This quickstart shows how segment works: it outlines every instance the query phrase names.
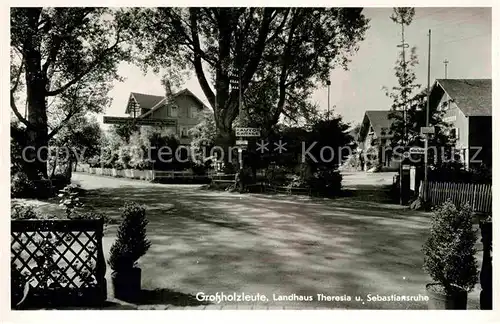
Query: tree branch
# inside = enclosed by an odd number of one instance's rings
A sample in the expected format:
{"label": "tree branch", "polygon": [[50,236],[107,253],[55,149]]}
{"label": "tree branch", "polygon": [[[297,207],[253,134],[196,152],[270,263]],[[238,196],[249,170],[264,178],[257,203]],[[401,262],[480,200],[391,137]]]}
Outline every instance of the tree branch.
{"label": "tree branch", "polygon": [[10,90],[10,102],[11,108],[18,119],[27,127],[32,128],[31,124],[27,119],[23,117],[19,111],[15,102],[15,99],[14,94],[16,91],[18,87],[20,81],[20,77],[22,73],[23,67],[24,69],[24,61],[23,59],[19,68],[14,85]]}
{"label": "tree branch", "polygon": [[196,74],[201,87],[210,104],[215,108],[215,97],[214,93],[210,87],[203,70],[201,59],[201,51],[199,38],[197,21],[198,17],[198,8],[190,8],[190,18],[192,38],[194,47],[194,58],[193,62],[195,69]]}
{"label": "tree branch", "polygon": [[68,113],[68,114],[59,125],[52,130],[48,135],[47,139],[49,140],[59,132],[69,121],[73,116],[77,114],[78,110],[74,110]]}
{"label": "tree branch", "polygon": [[14,95],[14,93],[11,89],[10,96],[10,102],[11,108],[18,119],[28,128],[32,129],[33,127],[31,123],[25,118],[20,114],[16,105]]}
{"label": "tree branch", "polygon": [[288,56],[290,56],[291,52],[291,47],[295,31],[298,25],[299,19],[298,9],[296,10],[292,18],[291,25],[282,61],[282,67],[279,84],[279,98],[276,110],[271,120],[275,123],[277,122],[282,111],[285,103],[286,95],[286,82],[288,71],[289,60]]}
{"label": "tree branch", "polygon": [[254,50],[250,58],[246,69],[242,77],[241,83],[242,93],[247,88],[249,83],[256,71],[261,60],[263,52],[265,48],[265,44],[269,32],[269,28],[272,20],[273,9],[265,8],[264,15],[259,32],[258,39],[254,47]]}
{"label": "tree branch", "polygon": [[73,85],[80,81],[84,77],[92,71],[95,67],[99,65],[104,58],[111,52],[115,50],[120,43],[120,30],[118,30],[116,40],[114,44],[110,47],[106,49],[90,64],[88,68],[84,69],[84,71],[68,82],[64,85],[59,88],[59,89],[46,92],[46,96],[55,96],[63,92]]}

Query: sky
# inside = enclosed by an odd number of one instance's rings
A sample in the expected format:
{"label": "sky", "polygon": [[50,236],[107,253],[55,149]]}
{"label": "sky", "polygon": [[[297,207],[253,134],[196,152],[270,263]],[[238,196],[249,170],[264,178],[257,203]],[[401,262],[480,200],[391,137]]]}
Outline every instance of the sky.
{"label": "sky", "polygon": [[[428,41],[428,30],[431,29],[431,84],[437,79],[445,77],[444,59],[448,60],[448,78],[491,78],[492,52],[491,46],[492,16],[490,8],[460,8],[452,7],[442,8],[416,8],[415,16],[411,25],[405,28],[405,41],[411,47],[416,46],[419,63],[415,71],[418,84],[427,87]],[[394,74],[394,66],[399,54],[397,45],[401,43],[401,27],[390,20],[392,8],[364,8],[363,14],[370,19],[370,27],[366,33],[365,40],[359,43],[359,50],[352,58],[347,71],[340,69],[332,70],[330,76],[330,106],[348,122],[355,124],[360,123],[366,110],[390,110],[391,101],[382,89],[383,85],[390,88],[396,84],[397,80]],[[106,109],[105,115],[116,116],[123,116],[130,92],[136,92],[163,95],[164,91],[160,81],[162,76],[151,73],[144,74],[138,67],[126,64],[120,64],[119,73],[127,79],[123,82],[116,82],[110,94],[113,99],[112,105]],[[323,110],[327,109],[328,95],[327,88],[320,86],[313,94],[310,99]],[[186,79],[183,88],[187,88],[208,105],[207,101],[193,72],[190,78]]]}

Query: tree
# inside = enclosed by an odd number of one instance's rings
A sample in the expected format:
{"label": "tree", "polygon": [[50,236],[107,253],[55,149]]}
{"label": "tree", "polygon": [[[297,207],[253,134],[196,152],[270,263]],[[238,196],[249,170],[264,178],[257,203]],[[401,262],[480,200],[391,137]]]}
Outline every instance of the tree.
{"label": "tree", "polygon": [[[281,115],[292,117],[300,112],[304,102],[319,83],[328,81],[330,69],[340,66],[346,68],[349,58],[357,49],[356,44],[363,39],[368,23],[360,8],[268,8],[147,8],[142,12],[141,27],[137,32],[138,48],[144,55],[142,63],[155,68],[175,66],[182,68],[190,67],[194,69],[198,81],[213,110],[217,132],[217,143],[226,148],[234,142],[234,136],[232,132],[233,122],[239,114],[239,93],[242,92],[243,110],[249,110],[250,102],[260,102],[259,114],[266,122],[262,128],[269,129],[278,122]],[[236,79],[238,88],[229,86]]]}
{"label": "tree", "polygon": [[57,135],[52,138],[50,142],[51,146],[55,146],[57,150],[54,155],[53,167],[51,175],[52,177],[60,159],[64,157],[63,162],[67,162],[67,169],[66,169],[70,176],[74,165],[87,160],[92,157],[100,153],[101,145],[101,139],[103,135],[100,125],[96,118],[92,116],[78,115],[69,121],[68,125],[60,130]]}
{"label": "tree", "polygon": [[127,122],[129,123],[121,124],[113,124],[111,127],[111,131],[112,131],[118,135],[123,141],[128,142],[133,133],[138,132],[141,128],[132,122]]}
{"label": "tree", "polygon": [[207,158],[210,150],[215,144],[217,133],[217,131],[213,111],[205,110],[202,114],[200,123],[195,126],[189,130],[189,134],[192,138],[191,145],[191,149],[195,156],[195,162],[199,163],[204,161],[204,158]]}
{"label": "tree", "polygon": [[[117,65],[122,60],[130,58],[130,52],[124,44],[129,38],[127,32],[131,22],[132,11],[97,8],[76,7],[72,8],[31,8],[11,8],[11,83],[10,100],[11,108],[15,115],[24,126],[28,145],[34,147],[35,152],[47,145],[50,140],[77,115],[85,111],[100,112],[109,101],[107,95],[111,82],[118,78]],[[42,150],[42,158],[36,160],[27,170],[31,178],[47,177],[46,153]],[[21,98],[25,99],[27,108],[26,115],[22,115],[16,102]],[[57,115],[57,123],[51,125],[50,118]],[[18,90],[24,90],[24,96],[19,95]],[[37,153],[30,152],[30,159]]]}
{"label": "tree", "polygon": [[[391,143],[392,148],[404,146],[413,147],[413,146],[424,147],[424,139],[420,133],[420,128],[426,125],[426,109],[427,91],[422,89],[420,84],[417,83],[416,76],[414,70],[419,63],[416,51],[416,47],[412,47],[408,56],[405,50],[408,44],[405,43],[404,34],[404,27],[410,25],[413,19],[415,13],[414,8],[394,8],[390,19],[401,26],[402,30],[402,40],[403,46],[400,52],[394,68],[398,82],[397,86],[392,87],[391,91],[384,87],[387,96],[392,99],[391,114],[388,115],[392,120],[391,129],[393,136]],[[450,148],[453,144],[453,140],[448,134],[447,130],[450,125],[443,121],[444,112],[435,108],[429,112],[429,125],[436,126],[436,131],[435,135],[429,138],[429,147]],[[444,158],[448,158],[440,154],[436,155],[434,151],[429,150],[429,163],[440,164]],[[445,150],[446,155],[450,153],[450,150]]]}

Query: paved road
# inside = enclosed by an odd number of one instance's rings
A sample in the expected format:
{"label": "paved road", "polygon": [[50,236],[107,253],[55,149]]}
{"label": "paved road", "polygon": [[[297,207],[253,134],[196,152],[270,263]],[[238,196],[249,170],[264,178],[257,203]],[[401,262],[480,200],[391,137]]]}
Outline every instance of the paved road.
{"label": "paved road", "polygon": [[[347,197],[330,200],[317,198],[236,194],[203,190],[193,185],[161,185],[132,180],[109,178],[77,173],[73,179],[89,191],[88,203],[115,219],[119,217],[119,207],[126,201],[133,201],[146,205],[149,222],[148,231],[153,246],[140,261],[143,274],[142,284],[148,295],[140,308],[190,307],[205,308],[194,296],[200,291],[206,294],[225,293],[263,294],[269,301],[244,303],[228,302],[219,304],[213,303],[206,308],[318,308],[426,309],[426,302],[368,301],[368,295],[394,299],[394,295],[425,296],[425,284],[431,280],[423,271],[421,247],[427,235],[429,224],[429,214],[402,209],[400,206],[369,201],[366,197]],[[106,256],[114,238],[116,226],[109,226],[104,242]],[[478,308],[478,290],[470,295],[470,308]],[[318,294],[346,299],[352,300],[335,301],[318,300]],[[313,301],[296,301],[297,296],[312,296]],[[274,301],[278,296],[287,296],[295,301]],[[351,188],[355,188],[355,182],[351,176]],[[362,297],[363,301],[354,300],[355,296]]]}

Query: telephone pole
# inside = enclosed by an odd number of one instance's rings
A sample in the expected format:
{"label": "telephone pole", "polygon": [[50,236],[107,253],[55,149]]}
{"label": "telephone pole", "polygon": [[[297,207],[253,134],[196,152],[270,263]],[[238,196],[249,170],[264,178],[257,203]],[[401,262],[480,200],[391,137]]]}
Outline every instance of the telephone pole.
{"label": "telephone pole", "polygon": [[447,67],[449,62],[446,58],[443,62],[445,66],[445,79],[447,79],[447,75],[448,75],[447,71]]}
{"label": "telephone pole", "polygon": [[[430,107],[430,72],[431,50],[431,29],[429,29],[428,38],[428,56],[427,79],[427,90],[426,113],[426,127],[429,127],[430,111],[429,113]],[[425,136],[424,162],[424,179],[423,198],[423,202],[427,202],[428,175],[428,142],[429,134],[426,133]]]}
{"label": "telephone pole", "polygon": [[[409,47],[409,44],[405,43],[404,34],[404,27],[405,23],[406,23],[404,19],[401,19],[401,26],[402,30],[401,34],[402,36],[401,40],[401,44],[396,46],[402,48],[402,59],[403,71],[403,75],[406,82],[406,66],[405,49]],[[404,135],[404,143],[406,147],[407,141],[407,99],[406,95],[407,95],[405,90],[403,90],[403,113]]]}

